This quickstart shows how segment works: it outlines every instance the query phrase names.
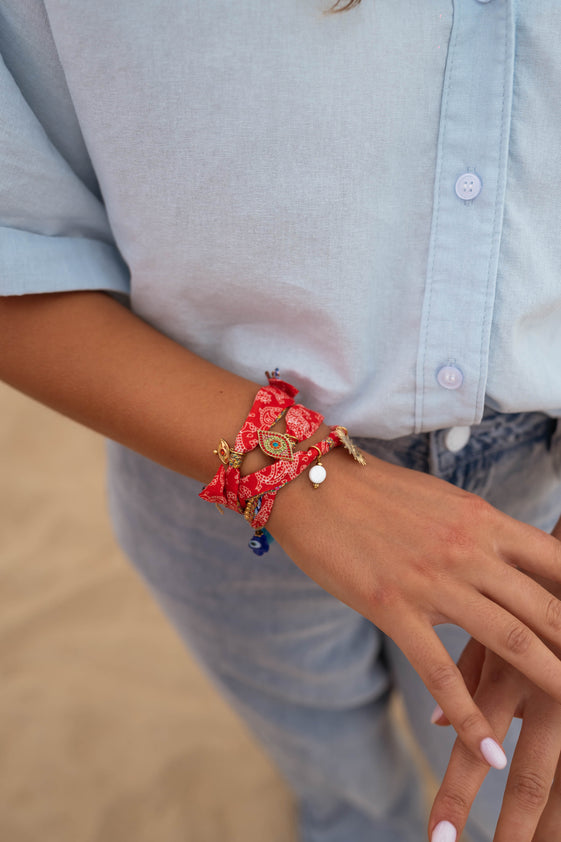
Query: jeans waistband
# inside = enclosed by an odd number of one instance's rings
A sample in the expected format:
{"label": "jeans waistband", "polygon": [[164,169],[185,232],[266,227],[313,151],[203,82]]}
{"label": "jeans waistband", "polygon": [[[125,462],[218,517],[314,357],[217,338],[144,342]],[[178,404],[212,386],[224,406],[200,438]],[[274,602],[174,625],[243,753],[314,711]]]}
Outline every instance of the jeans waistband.
{"label": "jeans waistband", "polygon": [[367,452],[387,461],[446,478],[455,471],[460,463],[466,465],[497,456],[524,443],[543,439],[548,449],[557,426],[557,419],[539,412],[521,413],[500,413],[487,409],[480,423],[471,427],[468,441],[458,452],[452,452],[446,445],[447,428],[426,433],[414,434],[391,440],[364,438],[356,439],[356,444]]}

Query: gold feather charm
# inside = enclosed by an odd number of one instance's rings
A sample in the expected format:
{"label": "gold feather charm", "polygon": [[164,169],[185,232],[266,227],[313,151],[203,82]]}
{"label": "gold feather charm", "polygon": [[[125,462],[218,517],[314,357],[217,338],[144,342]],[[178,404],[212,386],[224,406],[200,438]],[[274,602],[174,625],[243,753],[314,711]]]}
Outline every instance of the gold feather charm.
{"label": "gold feather charm", "polygon": [[366,465],[366,460],[362,453],[353,443],[348,434],[348,430],[342,426],[336,426],[335,431],[343,446],[356,462],[363,466]]}

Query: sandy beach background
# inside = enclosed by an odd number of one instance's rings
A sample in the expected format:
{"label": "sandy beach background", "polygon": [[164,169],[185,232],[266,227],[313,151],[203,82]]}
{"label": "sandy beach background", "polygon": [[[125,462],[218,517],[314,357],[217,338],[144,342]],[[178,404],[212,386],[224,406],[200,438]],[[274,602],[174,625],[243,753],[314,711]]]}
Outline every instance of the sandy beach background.
{"label": "sandy beach background", "polygon": [[293,806],[282,781],[238,718],[225,705],[169,625],[115,543],[106,510],[104,482],[104,439],[0,383],[0,841],[14,842],[295,842]]}
{"label": "sandy beach background", "polygon": [[115,544],[105,507],[103,439],[0,383],[0,841],[5,842],[243,842],[293,842],[293,810],[283,783],[238,719],[227,708],[182,645]]}

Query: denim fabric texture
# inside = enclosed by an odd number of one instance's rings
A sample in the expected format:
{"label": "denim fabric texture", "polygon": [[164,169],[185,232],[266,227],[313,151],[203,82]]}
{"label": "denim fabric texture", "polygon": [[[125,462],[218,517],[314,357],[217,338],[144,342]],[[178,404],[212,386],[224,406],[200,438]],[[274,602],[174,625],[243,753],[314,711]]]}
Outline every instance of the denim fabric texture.
{"label": "denim fabric texture", "polygon": [[[116,534],[122,546],[201,665],[272,756],[294,792],[299,807],[300,842],[417,842],[426,832],[418,773],[407,746],[387,707],[392,691],[402,694],[415,738],[438,776],[445,769],[454,733],[428,724],[434,702],[400,652],[370,622],[322,590],[296,567],[277,545],[260,559],[247,550],[248,525],[228,511],[222,517],[196,497],[199,485],[109,441],[109,496]],[[445,430],[387,441],[359,440],[365,451],[403,466],[431,473],[481,495],[507,513],[549,531],[561,512],[560,437],[555,421],[542,414],[502,415],[488,411],[460,453],[445,449]],[[507,773],[491,771],[473,809],[468,830],[474,842],[491,840]],[[446,625],[437,630],[448,648],[457,658],[467,638],[457,627]],[[504,746],[511,757],[518,728],[515,724]]]}

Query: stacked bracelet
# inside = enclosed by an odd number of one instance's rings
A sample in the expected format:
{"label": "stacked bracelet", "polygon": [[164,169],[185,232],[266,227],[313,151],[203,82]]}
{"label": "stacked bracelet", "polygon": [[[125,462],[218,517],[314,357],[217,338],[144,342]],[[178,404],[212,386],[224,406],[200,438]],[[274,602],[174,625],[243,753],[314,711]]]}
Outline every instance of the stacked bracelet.
{"label": "stacked bracelet", "polygon": [[[259,390],[249,413],[232,447],[222,438],[215,452],[221,463],[217,474],[199,495],[203,499],[231,509],[241,514],[257,531],[250,543],[251,549],[259,556],[268,550],[268,533],[263,529],[270,515],[278,491],[308,468],[310,481],[316,489],[327,477],[320,459],[336,447],[343,445],[357,462],[365,464],[364,457],[352,443],[345,427],[332,427],[326,438],[305,450],[295,451],[295,445],[307,440],[316,432],[323,421],[322,415],[293,402],[298,390],[278,377],[278,369],[271,375],[267,374],[269,385]],[[258,471],[242,477],[240,471],[244,455],[257,447],[276,461]],[[286,422],[286,433],[272,432],[271,428],[283,417]]]}
{"label": "stacked bracelet", "polygon": [[327,454],[333,448],[339,446],[340,442],[333,429],[327,437],[307,450],[297,452],[294,459],[290,461],[281,460],[258,471],[241,478],[238,495],[245,519],[250,523],[253,528],[259,528],[265,525],[270,515],[276,495],[280,489],[298,476],[316,460]]}
{"label": "stacked bracelet", "polygon": [[[223,505],[233,510],[244,512],[239,500],[240,468],[244,455],[259,446],[264,453],[272,458],[290,461],[294,459],[294,445],[307,439],[315,433],[323,421],[323,416],[295,403],[294,398],[299,391],[273,374],[269,376],[269,385],[259,390],[248,415],[231,448],[226,441],[222,439],[216,452],[222,465],[212,480],[203,490],[199,496],[208,501]],[[271,427],[284,417],[286,425],[286,433],[271,433]]]}

